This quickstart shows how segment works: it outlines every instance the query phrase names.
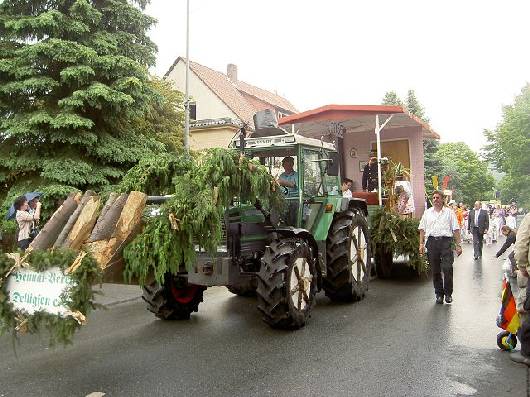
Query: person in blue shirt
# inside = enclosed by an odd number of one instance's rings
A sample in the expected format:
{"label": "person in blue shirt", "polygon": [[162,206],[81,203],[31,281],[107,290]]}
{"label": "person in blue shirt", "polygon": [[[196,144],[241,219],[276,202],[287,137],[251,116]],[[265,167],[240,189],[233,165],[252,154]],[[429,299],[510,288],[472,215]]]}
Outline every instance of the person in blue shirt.
{"label": "person in blue shirt", "polygon": [[294,169],[294,158],[287,155],[282,161],[282,165],[285,171],[279,176],[278,183],[281,186],[285,187],[287,190],[286,197],[290,198],[293,197],[298,197],[299,193],[298,186],[298,173]]}
{"label": "person in blue shirt", "polygon": [[[286,198],[295,198],[299,196],[298,181],[298,173],[294,169],[294,157],[287,156],[282,161],[282,165],[285,171],[278,177],[277,183],[281,186],[285,188],[285,192]],[[298,200],[288,200],[287,210],[284,216],[284,221],[288,224],[286,225],[296,226],[296,222],[298,211]]]}

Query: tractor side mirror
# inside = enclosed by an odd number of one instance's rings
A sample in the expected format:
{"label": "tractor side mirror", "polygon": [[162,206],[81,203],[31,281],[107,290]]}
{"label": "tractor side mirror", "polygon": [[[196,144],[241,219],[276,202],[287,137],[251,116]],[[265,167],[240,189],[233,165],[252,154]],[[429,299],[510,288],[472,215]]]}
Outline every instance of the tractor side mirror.
{"label": "tractor side mirror", "polygon": [[339,165],[340,163],[339,154],[335,152],[332,152],[328,154],[331,161],[328,163],[327,168],[327,174],[330,176],[338,176],[339,174]]}

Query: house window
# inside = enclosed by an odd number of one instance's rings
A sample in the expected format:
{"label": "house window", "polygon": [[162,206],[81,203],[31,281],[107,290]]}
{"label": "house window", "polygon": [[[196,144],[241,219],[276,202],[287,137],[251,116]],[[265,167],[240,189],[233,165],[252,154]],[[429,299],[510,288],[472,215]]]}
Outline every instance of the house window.
{"label": "house window", "polygon": [[282,111],[277,111],[277,116],[278,120],[286,116],[287,116],[287,114],[280,112]]}

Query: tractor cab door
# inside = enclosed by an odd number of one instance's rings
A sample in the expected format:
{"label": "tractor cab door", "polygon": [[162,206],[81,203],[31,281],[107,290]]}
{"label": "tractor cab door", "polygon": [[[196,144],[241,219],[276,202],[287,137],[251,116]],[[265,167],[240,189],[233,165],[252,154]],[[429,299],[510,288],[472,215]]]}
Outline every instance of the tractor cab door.
{"label": "tractor cab door", "polygon": [[302,196],[301,227],[313,232],[316,226],[316,222],[320,216],[326,201],[326,195],[335,193],[328,191],[326,170],[327,164],[323,159],[325,155],[323,151],[316,148],[302,148],[301,162],[303,171],[302,176],[302,187],[301,192]]}
{"label": "tractor cab door", "polygon": [[328,196],[336,196],[341,194],[340,191],[339,178],[336,172],[329,172],[333,175],[328,175],[328,170],[331,164],[330,160],[334,160],[333,154],[321,149],[313,148],[302,148],[300,165],[302,179],[301,184],[302,204],[301,219],[300,226],[314,233],[323,214],[325,206],[328,202]]}

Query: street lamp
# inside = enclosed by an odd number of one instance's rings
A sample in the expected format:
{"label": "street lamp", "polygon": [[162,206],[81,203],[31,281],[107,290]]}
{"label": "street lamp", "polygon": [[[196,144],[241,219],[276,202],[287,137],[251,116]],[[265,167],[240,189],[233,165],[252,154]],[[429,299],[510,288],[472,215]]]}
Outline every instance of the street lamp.
{"label": "street lamp", "polygon": [[189,18],[190,0],[187,0],[186,26],[186,62],[185,85],[185,119],[184,142],[184,146],[186,153],[189,153],[190,148],[189,141],[190,116],[189,111]]}

